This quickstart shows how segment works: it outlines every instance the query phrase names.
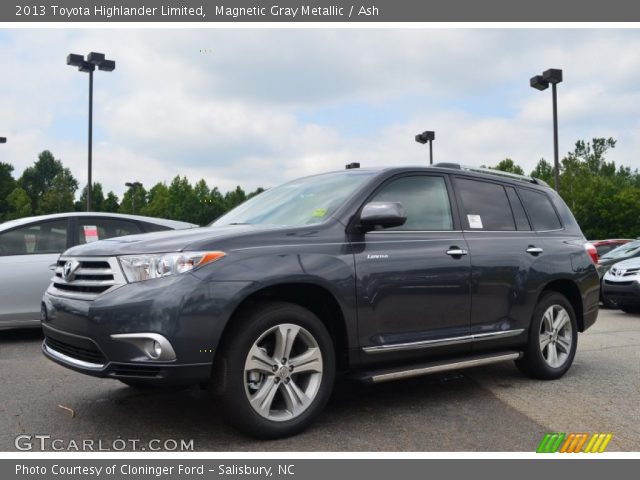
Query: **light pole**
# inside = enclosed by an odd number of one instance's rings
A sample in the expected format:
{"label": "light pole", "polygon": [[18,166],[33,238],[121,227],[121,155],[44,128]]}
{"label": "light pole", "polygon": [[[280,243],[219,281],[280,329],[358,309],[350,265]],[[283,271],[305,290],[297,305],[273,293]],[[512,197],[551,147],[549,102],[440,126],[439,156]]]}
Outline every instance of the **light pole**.
{"label": "light pole", "polygon": [[434,164],[433,163],[433,154],[432,143],[435,138],[435,131],[425,131],[415,136],[415,141],[421,144],[429,143],[429,151],[430,165]]}
{"label": "light pole", "polygon": [[530,85],[531,87],[541,91],[547,89],[550,83],[552,86],[553,120],[554,146],[554,174],[555,190],[559,192],[559,164],[558,131],[557,98],[557,84],[563,81],[563,73],[561,69],[548,69],[541,75],[536,75],[530,79]]}
{"label": "light pole", "polygon": [[127,182],[126,181],[125,186],[130,188],[132,189],[132,193],[131,197],[132,201],[132,214],[135,214],[135,200],[136,188],[141,187],[143,186],[141,182],[136,181],[134,182]]}
{"label": "light pole", "polygon": [[89,109],[88,132],[88,175],[87,198],[87,211],[91,211],[92,207],[92,122],[93,100],[93,73],[96,67],[100,70],[109,72],[115,70],[115,61],[105,59],[105,55],[101,53],[92,52],[87,55],[86,61],[82,55],[74,54],[67,55],[67,65],[78,67],[78,71],[89,73]]}

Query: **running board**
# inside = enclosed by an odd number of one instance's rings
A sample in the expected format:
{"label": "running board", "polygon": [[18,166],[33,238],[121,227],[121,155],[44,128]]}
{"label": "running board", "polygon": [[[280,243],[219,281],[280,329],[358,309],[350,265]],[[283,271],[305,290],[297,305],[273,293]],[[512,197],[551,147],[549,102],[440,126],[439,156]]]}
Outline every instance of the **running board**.
{"label": "running board", "polygon": [[357,379],[377,383],[414,377],[435,373],[479,366],[491,364],[505,361],[516,360],[522,356],[521,352],[510,351],[508,352],[502,352],[498,354],[484,355],[453,359],[443,362],[436,362],[419,365],[414,365],[409,368],[405,366],[401,369],[364,372],[355,375]]}

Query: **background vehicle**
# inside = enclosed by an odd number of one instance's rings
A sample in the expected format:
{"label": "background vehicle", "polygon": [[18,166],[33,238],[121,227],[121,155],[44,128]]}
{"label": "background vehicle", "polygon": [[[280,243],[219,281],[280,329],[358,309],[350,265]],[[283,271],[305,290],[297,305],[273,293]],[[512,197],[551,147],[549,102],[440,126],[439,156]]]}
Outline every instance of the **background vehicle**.
{"label": "background vehicle", "polygon": [[599,257],[601,257],[609,252],[614,249],[629,242],[634,241],[631,239],[607,239],[605,240],[594,240],[589,242],[596,248]]}
{"label": "background vehicle", "polygon": [[[542,379],[559,379],[570,367],[576,351],[578,333],[592,326],[598,315],[599,280],[582,231],[558,194],[538,180],[491,171],[479,173],[449,163],[440,166],[348,170],[307,177],[267,190],[218,219],[211,227],[182,232],[160,232],[73,247],[61,256],[54,279],[43,299],[44,355],[61,365],[94,376],[116,378],[129,385],[207,383],[220,397],[228,418],[241,430],[259,437],[281,437],[301,431],[320,413],[330,396],[336,372],[347,372],[365,381],[378,382],[503,361],[514,361],[525,374]],[[89,282],[82,277],[92,270],[96,273]]]}
{"label": "background vehicle", "polygon": [[610,251],[601,257],[599,259],[597,266],[598,273],[601,281],[601,300],[604,306],[611,308],[617,308],[615,303],[605,295],[604,290],[602,287],[602,281],[604,276],[613,265],[623,260],[640,256],[640,240],[633,240]]}
{"label": "background vehicle", "polygon": [[66,249],[79,244],[125,235],[167,230],[191,228],[196,225],[183,222],[147,217],[111,213],[73,212],[17,219],[0,224],[0,329],[22,327],[39,327],[41,298],[49,283],[59,255]]}
{"label": "background vehicle", "polygon": [[615,304],[619,308],[627,313],[640,313],[640,257],[635,257],[615,263],[607,272],[604,276],[602,286],[604,297]]}

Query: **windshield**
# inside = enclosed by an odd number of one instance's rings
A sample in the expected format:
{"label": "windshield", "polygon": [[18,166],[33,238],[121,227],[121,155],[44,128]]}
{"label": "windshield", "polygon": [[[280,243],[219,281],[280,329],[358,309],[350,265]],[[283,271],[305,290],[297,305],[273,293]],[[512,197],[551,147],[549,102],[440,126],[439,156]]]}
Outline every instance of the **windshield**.
{"label": "windshield", "polygon": [[612,250],[603,256],[602,259],[613,259],[626,257],[631,256],[638,252],[640,248],[640,241],[633,241],[618,247]]}
{"label": "windshield", "polygon": [[320,223],[333,214],[339,206],[367,180],[378,172],[351,170],[308,177],[296,180],[268,190],[256,196],[227,213],[210,225],[215,226],[237,224],[249,224],[287,226],[297,226],[312,225]]}

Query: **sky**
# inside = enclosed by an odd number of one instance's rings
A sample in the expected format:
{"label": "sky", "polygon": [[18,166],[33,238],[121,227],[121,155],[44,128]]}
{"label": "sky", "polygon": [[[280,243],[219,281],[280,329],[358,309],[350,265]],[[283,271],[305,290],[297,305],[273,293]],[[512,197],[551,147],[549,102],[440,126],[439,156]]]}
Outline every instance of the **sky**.
{"label": "sky", "polygon": [[562,68],[565,80],[558,86],[560,156],[573,149],[576,140],[611,136],[619,142],[608,159],[640,169],[640,29],[329,29],[4,29],[0,30],[0,135],[9,139],[0,149],[0,161],[14,164],[16,177],[37,159],[38,153],[47,148],[70,169],[83,187],[87,177],[88,75],[66,65],[67,53],[101,52],[117,62],[115,71],[94,73],[94,125],[93,180],[122,196],[125,182],[139,181],[148,187],[184,174],[193,182],[203,178],[224,192],[240,185],[247,190],[276,185],[299,176],[340,169],[352,161],[365,166],[428,164],[428,148],[413,141],[416,132],[435,130],[434,160],[474,166],[493,165],[508,157],[530,172],[541,157],[553,160],[551,92],[531,89],[528,78],[549,68]]}

